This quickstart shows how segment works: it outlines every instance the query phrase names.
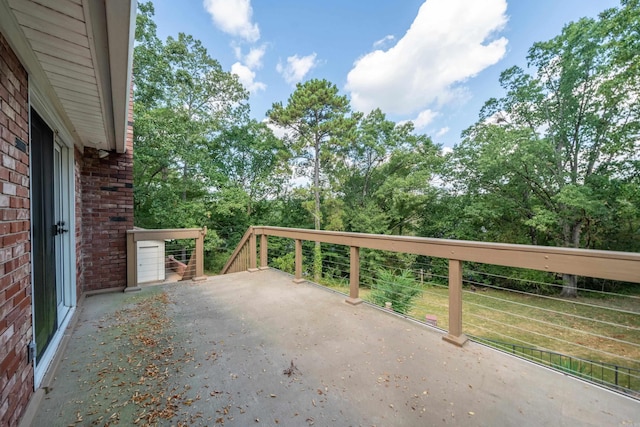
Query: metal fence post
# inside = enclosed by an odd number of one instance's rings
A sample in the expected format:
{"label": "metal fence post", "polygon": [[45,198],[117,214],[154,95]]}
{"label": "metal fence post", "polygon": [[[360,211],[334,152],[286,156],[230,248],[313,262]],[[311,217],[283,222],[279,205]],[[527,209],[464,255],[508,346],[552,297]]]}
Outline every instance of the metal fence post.
{"label": "metal fence post", "polygon": [[462,261],[450,259],[449,262],[449,330],[447,335],[443,336],[444,340],[449,342],[458,346],[462,346],[468,339],[462,332],[462,280],[463,276]]}

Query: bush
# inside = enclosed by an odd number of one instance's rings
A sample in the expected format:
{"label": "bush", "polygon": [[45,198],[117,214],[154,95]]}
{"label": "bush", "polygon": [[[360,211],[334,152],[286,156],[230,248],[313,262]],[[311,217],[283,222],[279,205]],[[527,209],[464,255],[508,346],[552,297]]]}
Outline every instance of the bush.
{"label": "bush", "polygon": [[384,307],[386,302],[391,302],[393,310],[406,315],[412,307],[414,298],[422,291],[419,286],[415,281],[412,272],[408,270],[404,270],[397,274],[393,271],[380,269],[377,273],[377,278],[375,286],[373,287],[369,297],[371,302],[377,305]]}
{"label": "bush", "polygon": [[285,272],[290,274],[294,274],[295,270],[295,253],[291,252],[280,257],[274,258],[271,262],[271,266],[277,269]]}

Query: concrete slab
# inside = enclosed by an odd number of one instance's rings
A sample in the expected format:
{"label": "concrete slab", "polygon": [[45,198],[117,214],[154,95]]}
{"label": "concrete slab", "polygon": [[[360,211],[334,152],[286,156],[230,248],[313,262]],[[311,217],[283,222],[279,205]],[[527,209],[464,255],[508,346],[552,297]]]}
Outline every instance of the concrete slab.
{"label": "concrete slab", "polygon": [[368,426],[473,425],[480,426],[603,426],[640,425],[640,402],[529,363],[471,342],[460,349],[441,340],[442,333],[364,304],[355,306],[345,303],[345,297],[308,284],[293,284],[291,277],[272,269],[258,272],[218,276],[196,284],[188,282],[145,288],[141,292],[98,295],[86,299],[63,360],[32,422],[36,426],[161,424],[169,425]]}

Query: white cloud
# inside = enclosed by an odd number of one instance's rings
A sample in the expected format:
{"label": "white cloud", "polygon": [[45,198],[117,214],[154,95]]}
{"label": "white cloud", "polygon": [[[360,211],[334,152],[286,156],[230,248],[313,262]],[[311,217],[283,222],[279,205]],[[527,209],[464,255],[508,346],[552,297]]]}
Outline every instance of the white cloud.
{"label": "white cloud", "polygon": [[258,25],[252,22],[252,15],[253,11],[249,0],[204,0],[203,3],[206,11],[210,14],[215,25],[221,30],[231,35],[240,37],[250,42],[256,42],[260,37],[260,31]]}
{"label": "white cloud", "polygon": [[374,42],[373,45],[374,48],[378,48],[384,45],[388,42],[395,40],[395,36],[391,35],[386,35],[385,37],[381,39]]}
{"label": "white cloud", "polygon": [[253,70],[261,68],[263,64],[262,60],[266,52],[267,44],[263,44],[257,47],[252,47],[247,54],[243,54],[242,47],[239,43],[233,42],[232,41],[231,46],[234,52],[234,55],[238,61],[242,62],[245,65]]}
{"label": "white cloud", "polygon": [[416,118],[412,120],[416,129],[423,129],[429,124],[433,121],[433,119],[439,115],[438,113],[428,109],[427,110],[421,111]]}
{"label": "white cloud", "polygon": [[442,147],[441,153],[443,156],[448,154],[453,153],[453,148],[444,146],[446,147]]}
{"label": "white cloud", "polygon": [[246,66],[253,70],[258,69],[262,67],[262,59],[265,53],[266,49],[266,45],[262,45],[262,46],[250,49],[249,53],[244,57],[244,62]]}
{"label": "white cloud", "polygon": [[486,0],[480,1],[458,0],[429,0],[424,2],[409,30],[394,46],[387,50],[375,50],[357,60],[347,77],[346,90],[350,92],[352,105],[358,110],[366,112],[378,107],[387,113],[411,114],[421,110],[431,103],[451,101],[458,90],[455,86],[476,75],[485,68],[498,62],[505,55],[507,42],[505,38],[492,38],[496,31],[501,30],[507,22],[506,9],[506,0]]}
{"label": "white cloud", "polygon": [[249,92],[254,93],[266,89],[266,85],[261,82],[255,81],[256,74],[250,68],[244,65],[239,62],[237,62],[232,65],[231,69],[231,73],[236,74],[240,82]]}
{"label": "white cloud", "polygon": [[288,130],[287,129],[276,124],[272,122],[267,118],[266,117],[263,121],[267,126],[267,127],[271,129],[273,133],[276,137],[281,139],[285,138],[288,134]]}
{"label": "white cloud", "polygon": [[317,65],[316,57],[317,53],[313,53],[306,56],[300,57],[296,55],[288,57],[286,65],[279,62],[276,68],[277,72],[281,74],[287,83],[293,85],[303,80],[308,72]]}
{"label": "white cloud", "polygon": [[240,44],[235,42],[231,42],[231,46],[234,52],[236,59],[241,60],[243,55],[242,54],[242,50]]}
{"label": "white cloud", "polygon": [[443,136],[449,132],[450,128],[448,127],[444,127],[440,129],[439,129],[436,134],[436,135],[434,136],[439,137]]}

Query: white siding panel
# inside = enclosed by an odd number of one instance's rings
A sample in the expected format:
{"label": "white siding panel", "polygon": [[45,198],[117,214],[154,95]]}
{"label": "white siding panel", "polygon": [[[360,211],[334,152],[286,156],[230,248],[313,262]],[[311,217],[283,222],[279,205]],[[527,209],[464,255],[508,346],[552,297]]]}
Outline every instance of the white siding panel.
{"label": "white siding panel", "polygon": [[64,100],[61,100],[62,104],[64,105],[65,109],[70,116],[79,118],[87,120],[94,120],[101,123],[101,118],[102,116],[101,109],[99,108],[87,106],[82,106],[76,102],[72,102]]}
{"label": "white siding panel", "polygon": [[60,67],[56,65],[48,63],[43,63],[42,65],[43,69],[48,73],[46,74],[52,73],[56,74],[60,76],[79,80],[88,83],[96,84],[95,76],[91,76],[66,68]]}
{"label": "white siding panel", "polygon": [[74,32],[62,27],[55,25],[43,20],[21,12],[19,11],[14,11],[20,25],[26,27],[44,32],[62,40],[79,45],[84,47],[89,48],[89,42],[87,36]]}
{"label": "white siding panel", "polygon": [[[79,20],[58,12],[29,0],[9,0],[10,6],[18,17],[18,13],[25,14],[22,16],[29,16],[48,24],[41,27],[46,29],[50,26],[55,26],[60,27],[81,35],[87,36],[86,26],[84,20]],[[23,21],[19,18],[21,25]]]}
{"label": "white siding panel", "polygon": [[88,68],[92,68],[92,62],[91,58],[86,57],[72,53],[63,51],[59,49],[55,50],[34,40],[30,42],[38,57],[47,56],[64,60],[64,61],[84,67]]}
{"label": "white siding panel", "polygon": [[100,108],[100,104],[96,96],[83,94],[75,91],[57,87],[54,89],[58,95],[59,99],[69,102],[74,102],[81,106],[85,106],[89,107]]}
{"label": "white siding panel", "polygon": [[34,49],[40,51],[45,52],[58,51],[75,55],[91,59],[91,53],[88,48],[74,43],[68,42],[36,29],[26,27],[22,27],[25,34]]}
{"label": "white siding panel", "polygon": [[84,22],[84,14],[82,5],[78,2],[74,2],[69,0],[56,0],[55,2],[50,0],[32,0],[33,2],[73,18]]}
{"label": "white siding panel", "polygon": [[41,68],[57,97],[58,104],[70,122],[69,124],[77,134],[81,143],[91,147],[108,149],[110,144],[108,127],[114,123],[105,123],[104,120],[113,120],[103,110],[110,101],[103,102],[97,74],[98,64],[94,63],[96,56],[96,51],[103,55],[104,46],[93,46],[93,43],[107,42],[101,36],[94,40],[87,35],[94,35],[89,22],[85,22],[86,12],[85,7],[93,1],[100,7],[103,1],[117,1],[118,0],[6,0],[32,49]]}
{"label": "white siding panel", "polygon": [[[95,76],[95,70],[89,65],[85,65],[72,62],[66,59],[38,52],[35,53],[42,64],[50,64],[68,70],[72,70],[78,73],[84,74],[88,76]],[[90,60],[88,63],[91,64]]]}
{"label": "white siding panel", "polygon": [[66,78],[65,77],[50,73],[48,76],[52,84],[56,89],[56,91],[60,90],[65,91],[74,92],[81,95],[85,95],[95,97],[97,102],[97,86],[94,84],[83,82],[77,80]]}

